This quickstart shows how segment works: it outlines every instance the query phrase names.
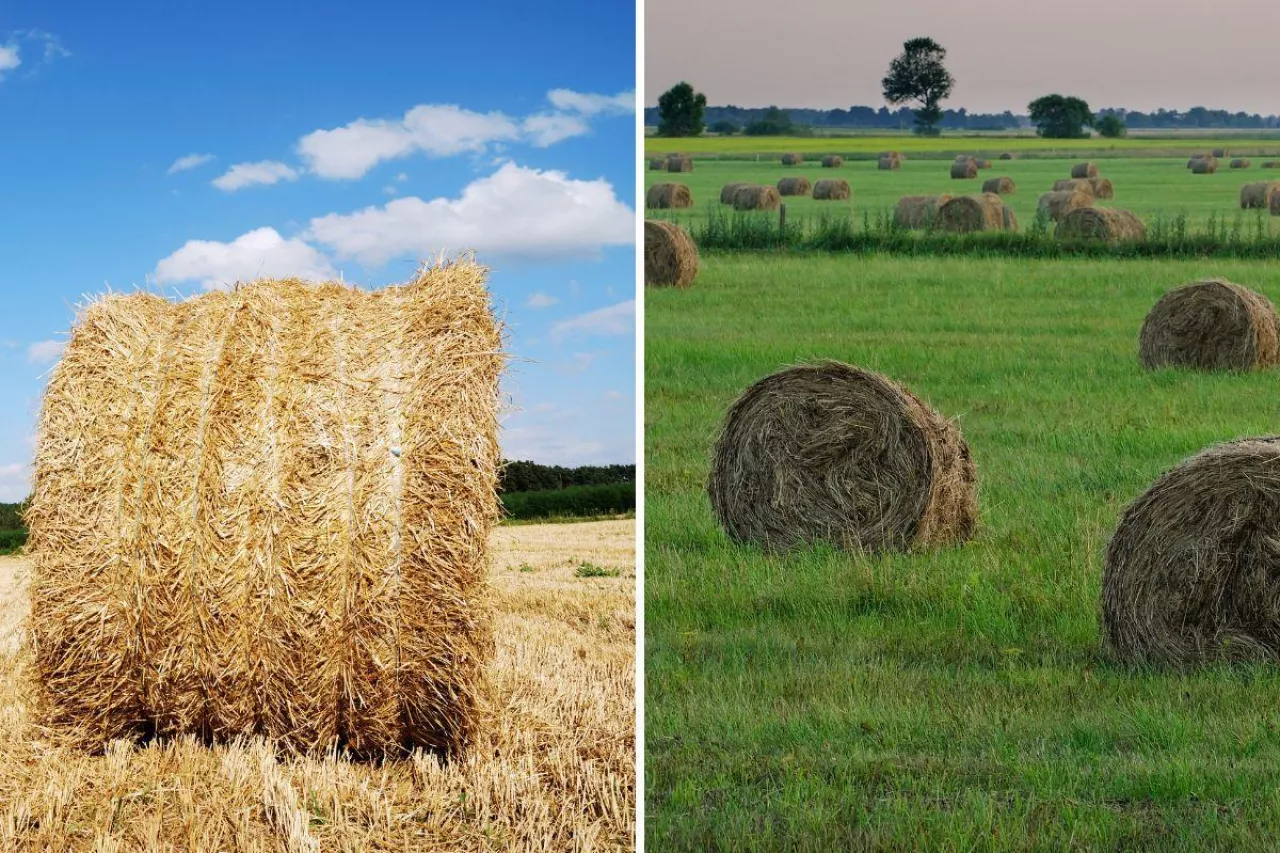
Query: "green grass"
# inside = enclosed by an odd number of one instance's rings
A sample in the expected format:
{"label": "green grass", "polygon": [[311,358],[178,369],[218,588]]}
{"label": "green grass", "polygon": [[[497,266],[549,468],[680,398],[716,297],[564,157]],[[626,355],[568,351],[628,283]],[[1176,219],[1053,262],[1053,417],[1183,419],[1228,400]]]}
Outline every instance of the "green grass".
{"label": "green grass", "polygon": [[[1280,298],[1280,267],[1251,263],[1088,261],[1064,262],[710,253],[692,290],[646,293],[646,836],[654,850],[1272,850],[1280,833],[1280,672],[1272,668],[1211,667],[1187,673],[1129,670],[1107,661],[1097,623],[1102,554],[1122,507],[1177,461],[1218,440],[1275,432],[1280,416],[1277,374],[1213,375],[1139,370],[1135,340],[1145,312],[1167,288],[1201,277],[1220,274]],[[966,547],[910,556],[861,557],[815,549],[779,557],[731,544],[718,529],[704,493],[711,439],[725,408],[746,385],[784,365],[828,356],[876,369],[904,383],[962,426],[981,477],[981,532]]]}
{"label": "green grass", "polygon": [[582,562],[577,568],[575,573],[578,578],[607,578],[618,577],[620,574],[620,570],[615,568],[602,567],[588,562]]}

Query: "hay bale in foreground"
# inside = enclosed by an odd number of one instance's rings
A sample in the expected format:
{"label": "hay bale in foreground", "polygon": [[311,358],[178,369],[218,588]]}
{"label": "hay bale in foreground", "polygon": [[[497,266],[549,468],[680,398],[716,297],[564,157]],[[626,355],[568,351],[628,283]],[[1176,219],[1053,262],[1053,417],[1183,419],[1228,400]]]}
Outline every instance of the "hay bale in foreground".
{"label": "hay bale in foreground", "polygon": [[1280,576],[1276,543],[1280,538],[1280,478],[1280,436],[1234,440],[1205,449],[1166,473],[1126,509],[1106,551],[1102,588],[1102,623],[1107,645],[1116,658],[1132,663],[1182,665],[1221,660],[1280,661]]}
{"label": "hay bale in foreground", "polygon": [[1264,296],[1225,280],[1215,279],[1188,284],[1171,290],[1158,300],[1146,317],[1139,338],[1139,357],[1143,368],[1152,369],[1169,366],[1208,370],[1229,370],[1244,371],[1270,367],[1280,362],[1280,347],[1277,342],[1279,321],[1273,304]]}
{"label": "hay bale in foreground", "polygon": [[1262,181],[1243,185],[1240,195],[1240,208],[1245,209],[1253,209],[1270,210],[1272,206],[1272,201],[1276,194],[1280,192],[1280,181]]}
{"label": "hay bale in foreground", "polygon": [[950,175],[952,179],[973,179],[978,177],[978,169],[975,161],[971,159],[965,159],[963,160],[958,160],[952,164],[950,171]]}
{"label": "hay bale in foreground", "polygon": [[679,209],[691,207],[693,201],[689,186],[679,183],[658,183],[650,186],[646,193],[645,202],[646,208],[655,209]]}
{"label": "hay bale in foreground", "polygon": [[816,200],[847,200],[851,198],[851,188],[847,181],[834,179],[824,179],[816,182],[813,187],[812,197]]}
{"label": "hay bale in foreground", "polygon": [[737,191],[743,188],[749,187],[754,185],[748,182],[731,182],[723,186],[719,198],[720,204],[733,204]]}
{"label": "hay bale in foreground", "polygon": [[781,205],[781,198],[777,189],[772,186],[756,186],[752,185],[740,188],[735,194],[733,203],[735,210],[743,211],[750,210],[775,210]]}
{"label": "hay bale in foreground", "polygon": [[1094,193],[1094,182],[1088,179],[1062,179],[1055,182],[1052,188],[1052,192],[1064,192],[1081,191],[1093,195]]}
{"label": "hay bale in foreground", "polygon": [[1247,169],[1251,167],[1251,161],[1247,158],[1237,158],[1231,160],[1229,166],[1230,169]]}
{"label": "hay bale in foreground", "polygon": [[1211,155],[1213,158],[1222,159],[1229,156],[1229,151],[1225,148],[1212,149]]}
{"label": "hay bale in foreground", "polygon": [[1042,195],[1038,202],[1038,209],[1044,212],[1051,221],[1059,221],[1071,211],[1092,206],[1094,199],[1092,193],[1081,190],[1067,191],[1050,192]]}
{"label": "hay bale in foreground", "polygon": [[666,164],[666,169],[668,172],[681,173],[692,172],[694,168],[693,160],[689,157],[673,156],[667,159]]}
{"label": "hay bale in foreground", "polygon": [[1096,199],[1105,200],[1109,200],[1114,199],[1114,185],[1110,179],[1100,177],[1089,179],[1089,184],[1091,193]]}
{"label": "hay bale in foreground", "polygon": [[794,177],[780,179],[777,185],[778,193],[783,196],[799,196],[808,195],[811,190],[811,184],[808,178],[804,177]]}
{"label": "hay bale in foreground", "polygon": [[1012,194],[1016,192],[1016,185],[1012,179],[1008,177],[999,177],[985,181],[983,187],[983,193],[991,193],[1003,195],[1008,194]]}
{"label": "hay bale in foreground", "polygon": [[99,750],[111,739],[185,734],[218,741],[260,733],[296,750],[321,753],[336,744],[371,757],[419,746],[457,753],[471,741],[477,722],[483,668],[492,651],[485,578],[487,536],[498,514],[498,384],[504,360],[481,266],[462,260],[424,270],[407,285],[368,292],[334,283],[268,280],[175,302],[147,293],[105,296],[82,310],[44,397],[30,514],[33,670],[39,721],[86,749]]}
{"label": "hay bale in foreground", "polygon": [[1190,167],[1192,174],[1215,174],[1218,168],[1218,163],[1216,159],[1212,158],[1204,158],[1191,161]]}
{"label": "hay bale in foreground", "polygon": [[927,229],[933,227],[937,220],[938,211],[941,206],[952,199],[951,195],[944,194],[939,196],[910,196],[902,198],[895,207],[894,216],[894,222],[897,227],[905,229]]}
{"label": "hay bale in foreground", "polygon": [[1059,221],[1054,234],[1059,239],[1086,240],[1113,243],[1141,241],[1146,239],[1146,226],[1135,214],[1126,210],[1088,207],[1071,210]]}
{"label": "hay bale in foreground", "polygon": [[1004,204],[999,195],[993,194],[984,194],[976,196],[961,196],[950,199],[939,207],[937,217],[937,227],[941,230],[960,233],[967,233],[981,231],[1017,231],[1017,224],[1011,209]]}
{"label": "hay bale in foreground", "polygon": [[824,168],[837,168],[842,167],[844,161],[842,157],[837,155],[827,155],[822,158],[821,165]]}
{"label": "hay bale in foreground", "polygon": [[671,222],[646,219],[644,225],[644,278],[646,286],[687,288],[693,283],[698,271],[698,255],[695,243],[685,229]]}
{"label": "hay bale in foreground", "polygon": [[775,551],[822,542],[853,551],[904,550],[964,542],[976,528],[976,470],[959,429],[909,392],[881,375],[831,361],[788,368],[756,382],[729,407],[714,446],[708,493],[718,521],[731,539]]}
{"label": "hay bale in foreground", "polygon": [[890,157],[881,157],[878,161],[877,166],[878,170],[900,170],[901,163],[899,159]]}
{"label": "hay bale in foreground", "polygon": [[1098,170],[1096,166],[1089,162],[1075,164],[1071,170],[1070,177],[1077,179],[1089,179],[1098,177]]}
{"label": "hay bale in foreground", "polygon": [[802,165],[804,161],[804,156],[800,153],[786,153],[782,155],[781,160],[782,165],[787,166],[795,166]]}

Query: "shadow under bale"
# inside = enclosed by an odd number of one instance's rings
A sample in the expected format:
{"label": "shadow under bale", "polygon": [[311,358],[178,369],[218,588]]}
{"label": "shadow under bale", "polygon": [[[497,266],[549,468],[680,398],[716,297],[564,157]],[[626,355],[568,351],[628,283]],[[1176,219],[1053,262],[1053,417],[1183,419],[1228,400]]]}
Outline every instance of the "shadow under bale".
{"label": "shadow under bale", "polygon": [[1228,281],[1216,279],[1187,284],[1167,292],[1153,307],[1146,317],[1139,336],[1139,357],[1143,368],[1179,367],[1211,371],[1224,370],[1246,371],[1274,366],[1280,358],[1280,325],[1274,305],[1266,297]]}
{"label": "shadow under bale", "polygon": [[644,220],[644,260],[645,282],[647,286],[686,288],[692,284],[698,272],[698,255],[695,243],[685,229],[673,223],[660,220]]}
{"label": "shadow under bale", "polygon": [[972,535],[977,521],[976,470],[959,428],[903,388],[880,375],[835,361],[787,368],[755,383],[730,406],[715,442],[708,491],[717,520],[732,539],[777,551],[821,542],[852,551],[904,550],[962,542]]}

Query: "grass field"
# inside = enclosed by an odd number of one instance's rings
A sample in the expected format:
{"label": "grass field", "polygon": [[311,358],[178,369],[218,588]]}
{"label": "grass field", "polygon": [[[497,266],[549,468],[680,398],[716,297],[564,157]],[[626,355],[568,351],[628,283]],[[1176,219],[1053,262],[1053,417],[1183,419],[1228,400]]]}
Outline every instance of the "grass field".
{"label": "grass field", "polygon": [[[687,210],[646,212],[688,223],[717,210],[731,216],[733,207],[719,204],[720,188],[735,180],[774,185],[783,177],[804,176],[815,182],[826,177],[848,180],[854,193],[851,201],[815,201],[809,197],[785,197],[789,221],[824,216],[848,216],[860,223],[863,217],[889,216],[900,197],[910,195],[971,194],[980,192],[984,180],[1005,175],[1015,180],[1018,192],[1005,197],[1024,230],[1034,221],[1039,195],[1050,190],[1056,180],[1070,177],[1070,168],[1080,158],[996,161],[992,169],[980,170],[977,180],[954,180],[949,177],[949,161],[908,159],[897,172],[877,170],[875,161],[851,161],[836,169],[822,169],[818,160],[798,167],[783,167],[777,159],[754,161],[696,161],[694,172],[677,174],[646,170],[645,186],[673,180],[690,186],[695,205]],[[1116,191],[1114,200],[1098,201],[1099,206],[1127,208],[1149,222],[1160,216],[1169,222],[1183,215],[1191,228],[1206,228],[1211,217],[1231,226],[1239,218],[1246,232],[1256,231],[1259,219],[1267,233],[1280,236],[1280,218],[1238,208],[1241,185],[1260,180],[1280,180],[1280,169],[1261,169],[1257,159],[1249,170],[1229,170],[1224,162],[1218,174],[1191,175],[1183,158],[1134,158],[1098,161],[1101,175],[1113,181]],[[747,215],[777,219],[777,212],[760,212]]]}
{"label": "grass field", "polygon": [[446,766],[424,754],[382,765],[335,760],[276,759],[260,742],[207,748],[189,741],[135,748],[120,742],[100,758],[69,752],[41,739],[31,727],[23,684],[28,653],[20,643],[29,565],[21,558],[0,558],[0,850],[113,853],[187,850],[304,853],[315,851],[623,851],[633,849],[635,835],[634,520],[590,524],[500,527],[493,534],[497,653],[491,669],[492,721],[467,760]]}
{"label": "grass field", "polygon": [[[1123,506],[1180,459],[1216,441],[1275,432],[1280,415],[1276,372],[1221,376],[1140,370],[1136,337],[1146,310],[1170,286],[1220,274],[1280,299],[1280,267],[1240,263],[931,259],[707,253],[698,281],[689,291],[651,290],[646,294],[646,838],[651,850],[1273,850],[1280,831],[1280,670],[1219,666],[1189,672],[1131,671],[1107,660],[1098,634],[1101,555]],[[981,528],[966,547],[908,556],[860,557],[818,549],[774,557],[729,542],[717,527],[704,492],[712,437],[726,406],[751,382],[785,365],[828,357],[883,371],[959,421],[980,471]]]}

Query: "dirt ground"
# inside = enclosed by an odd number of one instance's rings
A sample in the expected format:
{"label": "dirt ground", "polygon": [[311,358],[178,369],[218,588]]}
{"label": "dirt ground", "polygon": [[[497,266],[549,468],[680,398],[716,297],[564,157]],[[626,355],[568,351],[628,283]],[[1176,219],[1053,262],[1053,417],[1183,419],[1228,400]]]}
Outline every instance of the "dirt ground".
{"label": "dirt ground", "polygon": [[445,766],[429,754],[383,764],[358,764],[335,758],[279,760],[259,741],[208,748],[186,740],[140,747],[120,742],[98,757],[75,753],[40,740],[30,727],[24,689],[27,652],[21,640],[29,565],[24,558],[0,558],[0,851],[311,851],[630,850],[635,840],[635,521],[501,527],[494,531],[492,580],[497,606],[497,652],[491,667],[494,723],[465,759]]}

